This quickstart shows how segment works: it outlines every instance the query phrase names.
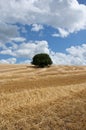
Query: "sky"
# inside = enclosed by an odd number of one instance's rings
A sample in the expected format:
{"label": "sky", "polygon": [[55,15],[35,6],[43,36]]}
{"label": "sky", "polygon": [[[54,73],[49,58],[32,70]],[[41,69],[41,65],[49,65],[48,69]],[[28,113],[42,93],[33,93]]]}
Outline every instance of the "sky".
{"label": "sky", "polygon": [[86,65],[86,0],[8,0],[0,0],[0,64],[27,64],[31,63],[33,56],[39,53],[48,53],[51,58],[53,62],[53,64],[62,65]]}

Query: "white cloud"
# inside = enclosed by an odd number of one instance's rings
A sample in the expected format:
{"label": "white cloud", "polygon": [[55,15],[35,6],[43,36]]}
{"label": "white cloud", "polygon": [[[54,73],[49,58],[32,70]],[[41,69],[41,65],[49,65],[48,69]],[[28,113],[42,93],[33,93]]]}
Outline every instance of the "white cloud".
{"label": "white cloud", "polygon": [[18,57],[27,57],[31,59],[35,54],[40,53],[49,53],[48,45],[47,41],[34,41],[36,42],[27,43],[23,43],[19,46],[17,50],[14,51],[15,55]]}
{"label": "white cloud", "polygon": [[69,54],[59,53],[51,52],[51,54],[50,54],[52,59],[55,64],[59,64],[74,65],[86,65],[86,44],[82,44],[81,46],[73,46],[69,48],[66,49],[66,52]]}
{"label": "white cloud", "polygon": [[69,32],[61,28],[58,28],[59,33],[55,33],[51,35],[54,37],[62,37],[63,38],[68,36],[69,34]]}
{"label": "white cloud", "polygon": [[67,52],[76,57],[79,57],[77,56],[82,57],[84,55],[86,55],[86,44],[82,44],[81,46],[74,46],[76,47],[72,46],[71,48],[66,49]]}
{"label": "white cloud", "polygon": [[12,56],[21,57],[27,57],[31,59],[35,54],[40,53],[49,53],[48,42],[46,41],[34,41],[36,42],[23,43],[19,44],[21,45],[13,44],[13,46],[7,48],[2,50],[0,53],[1,54],[6,55],[7,54]]}
{"label": "white cloud", "polygon": [[9,39],[14,42],[22,42],[26,41],[26,39],[22,37],[17,37]]}
{"label": "white cloud", "polygon": [[14,54],[11,49],[4,49],[6,50],[2,50],[0,53],[1,54],[5,55],[9,55],[14,56]]}
{"label": "white cloud", "polygon": [[[52,58],[55,64],[75,64],[82,65],[86,64],[86,44],[84,44],[80,46],[74,46],[67,49],[66,48],[66,52],[69,54],[60,53],[56,53],[50,50],[47,41],[38,41],[25,43],[25,39],[20,37],[19,28],[17,25],[14,24],[19,23],[25,25],[25,24],[29,25],[33,25],[32,27],[32,31],[38,31],[44,28],[43,27],[42,25],[47,25],[51,26],[55,28],[60,32],[52,34],[52,36],[57,37],[66,37],[71,33],[73,33],[83,29],[86,29],[86,5],[80,4],[79,4],[77,0],[0,0],[0,45],[1,51],[0,49],[0,54],[5,55],[9,54],[7,55],[15,56],[16,58],[21,57],[27,57],[31,59],[35,54],[40,53],[48,53]],[[2,44],[7,42],[10,41],[12,46],[8,47]],[[2,59],[0,62],[7,62],[11,63],[11,59],[7,59],[7,60]],[[27,32],[26,28],[22,28],[21,31],[22,32],[27,33]],[[18,45],[12,42],[23,42],[19,45]]]}
{"label": "white cloud", "polygon": [[[11,23],[13,24],[18,23],[31,25],[29,24],[42,24],[49,25],[57,29],[61,29],[59,31],[62,37],[64,37],[71,33],[78,31],[82,29],[86,29],[86,5],[79,4],[77,0],[41,0],[5,0],[0,0],[0,21],[5,24],[7,25],[4,26],[10,26],[9,24]],[[12,37],[16,34],[16,26],[13,32],[12,30],[12,32],[13,34],[6,33],[9,36],[7,37]],[[0,30],[2,39],[5,39],[6,35],[5,36],[5,38]],[[8,31],[6,32],[10,32],[6,27],[4,29]],[[35,29],[37,32],[37,30],[38,25]],[[5,23],[9,23],[8,25]],[[5,33],[5,31],[3,32]],[[13,33],[14,31],[15,33]],[[5,3],[7,4],[4,4]]]}
{"label": "white cloud", "polygon": [[[28,43],[27,45],[23,44],[21,48],[27,48],[26,52],[24,49],[24,51],[21,49],[19,50],[21,50],[18,54],[17,52],[18,56],[22,57],[20,56],[28,57],[28,59],[32,59],[33,56],[38,53],[43,53],[41,52],[46,53],[48,53],[50,56],[54,64],[67,65],[86,65],[86,44],[83,44],[79,46],[73,46],[69,48],[66,49],[67,54],[64,53],[54,52],[49,49],[48,44],[46,41],[39,41],[39,42],[34,44],[33,42],[32,47],[33,48],[29,48],[29,47]],[[23,62],[25,63],[30,63],[30,60],[26,60],[26,61]],[[41,49],[42,47],[42,51]]]}
{"label": "white cloud", "polygon": [[53,37],[59,37],[61,36],[57,33],[52,34]]}
{"label": "white cloud", "polygon": [[4,46],[6,45],[0,42],[0,48],[2,49],[6,49],[8,47]]}
{"label": "white cloud", "polygon": [[16,58],[9,58],[7,59],[2,59],[0,60],[0,64],[15,64],[16,62]]}
{"label": "white cloud", "polygon": [[0,42],[5,43],[9,41],[11,41],[9,40],[13,37],[14,38],[19,35],[18,28],[16,25],[13,25],[7,24],[3,22],[4,23],[0,22]]}
{"label": "white cloud", "polygon": [[25,60],[23,61],[22,61],[18,64],[30,64],[31,62],[31,60]]}
{"label": "white cloud", "polygon": [[33,31],[37,32],[44,29],[42,25],[38,24],[33,24],[32,27],[31,31]]}
{"label": "white cloud", "polygon": [[32,58],[35,54],[42,53],[48,53],[50,56],[54,64],[67,65],[86,65],[86,44],[84,44],[77,46],[71,46],[71,47],[66,49],[66,55],[65,53],[55,52],[51,50],[50,49],[48,45],[48,42],[46,41],[36,41],[32,42],[26,43],[21,43],[21,44],[16,46],[14,50],[14,46],[10,47],[7,49],[2,50],[0,53],[0,54],[7,55],[7,54],[13,56],[15,56],[17,58],[22,58],[22,57],[26,59],[26,61],[21,62],[23,63],[29,63]]}
{"label": "white cloud", "polygon": [[27,31],[25,27],[22,27],[21,30],[22,33],[27,33]]}

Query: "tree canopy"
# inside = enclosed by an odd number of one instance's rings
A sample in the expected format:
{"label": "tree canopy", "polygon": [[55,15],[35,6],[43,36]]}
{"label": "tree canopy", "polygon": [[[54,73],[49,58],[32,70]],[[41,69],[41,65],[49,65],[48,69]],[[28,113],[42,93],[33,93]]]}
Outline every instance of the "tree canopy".
{"label": "tree canopy", "polygon": [[32,63],[31,61],[32,64],[42,68],[48,66],[50,66],[52,63],[52,61],[49,55],[45,53],[39,53],[41,54],[36,54],[33,58]]}

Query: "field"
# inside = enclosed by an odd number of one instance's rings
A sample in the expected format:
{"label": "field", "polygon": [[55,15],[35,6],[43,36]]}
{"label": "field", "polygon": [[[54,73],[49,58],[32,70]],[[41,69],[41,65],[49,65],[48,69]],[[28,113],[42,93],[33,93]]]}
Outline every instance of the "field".
{"label": "field", "polygon": [[41,68],[43,69],[32,67],[34,66],[26,65],[2,65],[1,63],[0,68],[0,130],[86,130],[86,66],[52,66],[48,68]]}

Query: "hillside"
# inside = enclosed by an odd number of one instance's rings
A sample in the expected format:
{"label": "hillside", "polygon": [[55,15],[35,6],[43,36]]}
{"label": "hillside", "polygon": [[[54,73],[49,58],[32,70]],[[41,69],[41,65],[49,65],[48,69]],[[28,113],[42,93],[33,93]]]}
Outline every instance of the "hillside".
{"label": "hillside", "polygon": [[47,68],[36,68],[32,66],[28,65],[5,65],[1,64],[0,67],[0,130],[86,130],[86,66],[54,66]]}

